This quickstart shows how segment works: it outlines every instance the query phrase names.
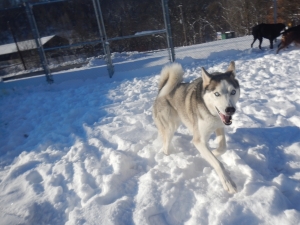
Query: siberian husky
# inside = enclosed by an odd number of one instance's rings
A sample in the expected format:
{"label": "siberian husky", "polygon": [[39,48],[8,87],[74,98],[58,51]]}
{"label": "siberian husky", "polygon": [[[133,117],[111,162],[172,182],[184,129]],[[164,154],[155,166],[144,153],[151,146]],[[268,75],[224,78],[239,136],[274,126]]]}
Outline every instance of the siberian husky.
{"label": "siberian husky", "polygon": [[[236,102],[239,100],[240,92],[239,84],[236,78],[235,64],[232,60],[227,71],[223,73],[217,72],[210,74],[202,67],[202,76],[190,83],[182,83],[184,72],[180,64],[174,63],[164,67],[161,72],[159,84],[159,91],[153,107],[153,117],[159,133],[162,138],[163,144],[162,150],[166,155],[170,155],[169,145],[174,134],[181,122],[186,126],[193,135],[193,143],[201,154],[215,170],[219,177],[225,190],[231,193],[237,192],[236,186],[227,173],[223,165],[216,157],[222,154],[226,151],[226,143],[224,131],[224,125],[232,125],[232,116],[236,110]],[[216,139],[218,146],[215,150],[209,151],[207,143],[212,132],[216,132]]]}

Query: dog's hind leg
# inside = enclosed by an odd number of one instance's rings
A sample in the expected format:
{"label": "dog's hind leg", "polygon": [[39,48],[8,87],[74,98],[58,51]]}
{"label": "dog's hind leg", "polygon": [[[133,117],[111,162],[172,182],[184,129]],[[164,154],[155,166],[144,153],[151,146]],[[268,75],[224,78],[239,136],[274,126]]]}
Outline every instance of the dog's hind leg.
{"label": "dog's hind leg", "polygon": [[223,165],[207,147],[205,138],[202,138],[198,135],[197,135],[193,137],[193,142],[196,147],[201,154],[204,159],[214,168],[219,177],[224,189],[230,193],[236,193],[237,189],[235,184],[225,170],[224,166]]}
{"label": "dog's hind leg", "polygon": [[174,134],[174,131],[166,129],[164,129],[163,131],[162,129],[161,135],[163,140],[163,144],[162,151],[163,151],[165,155],[170,155],[170,144]]}
{"label": "dog's hind leg", "polygon": [[170,144],[174,134],[178,127],[180,123],[178,116],[175,110],[174,110],[170,108],[164,108],[166,109],[160,111],[154,118],[155,123],[158,129],[158,131],[161,137],[163,142],[163,146],[162,149],[165,155],[169,155],[170,153]]}
{"label": "dog's hind leg", "polygon": [[254,39],[251,45],[251,48],[253,48],[253,45],[257,39],[256,35],[255,37],[254,35]]}
{"label": "dog's hind leg", "polygon": [[258,37],[259,41],[259,49],[261,49],[261,46],[263,38],[262,37]]}
{"label": "dog's hind leg", "polygon": [[285,46],[282,45],[282,46],[278,48],[276,54],[278,54],[280,50],[284,48]]}
{"label": "dog's hind leg", "polygon": [[226,148],[226,142],[224,128],[219,128],[215,131],[216,135],[216,141],[218,144],[218,145],[217,149],[213,150],[212,152],[215,156],[219,156],[223,154],[224,152],[225,154]]}
{"label": "dog's hind leg", "polygon": [[280,47],[282,42],[281,41],[278,45],[278,49]]}
{"label": "dog's hind leg", "polygon": [[280,50],[288,47],[288,45],[289,45],[293,42],[291,40],[287,39],[284,40],[284,42],[283,40],[281,45],[277,50],[276,54],[278,54]]}
{"label": "dog's hind leg", "polygon": [[273,43],[274,39],[269,39],[270,43],[270,49],[273,49]]}

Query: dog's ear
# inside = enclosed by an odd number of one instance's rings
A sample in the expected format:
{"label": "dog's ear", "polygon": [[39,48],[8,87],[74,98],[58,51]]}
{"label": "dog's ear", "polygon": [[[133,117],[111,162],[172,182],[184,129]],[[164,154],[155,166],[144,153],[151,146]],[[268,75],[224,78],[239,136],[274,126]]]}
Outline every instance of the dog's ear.
{"label": "dog's ear", "polygon": [[211,75],[202,67],[202,75],[203,83],[203,87],[207,87],[205,86],[209,85],[211,79]]}
{"label": "dog's ear", "polygon": [[234,78],[236,76],[235,63],[234,61],[231,61],[227,71],[231,71]]}

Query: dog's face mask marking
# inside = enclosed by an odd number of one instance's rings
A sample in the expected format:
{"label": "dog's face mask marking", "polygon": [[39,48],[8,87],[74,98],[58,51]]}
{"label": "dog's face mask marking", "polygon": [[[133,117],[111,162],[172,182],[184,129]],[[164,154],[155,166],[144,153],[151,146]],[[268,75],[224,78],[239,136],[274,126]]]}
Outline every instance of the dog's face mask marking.
{"label": "dog's face mask marking", "polygon": [[236,88],[225,80],[222,80],[216,87],[214,91],[207,93],[211,101],[209,102],[214,102],[214,105],[215,109],[220,117],[220,118],[225,125],[230,125],[232,122],[232,115],[235,113],[236,109],[236,102],[238,101],[240,93],[239,88]]}
{"label": "dog's face mask marking", "polygon": [[222,122],[226,125],[232,125],[232,116],[236,110],[236,104],[239,98],[240,94],[239,84],[235,78],[235,72],[234,63],[232,62],[229,67],[227,72],[223,73],[218,73],[210,74],[204,69],[202,69],[203,84],[203,88],[205,92],[203,97],[207,105],[207,107],[211,114],[215,116],[219,116]]}

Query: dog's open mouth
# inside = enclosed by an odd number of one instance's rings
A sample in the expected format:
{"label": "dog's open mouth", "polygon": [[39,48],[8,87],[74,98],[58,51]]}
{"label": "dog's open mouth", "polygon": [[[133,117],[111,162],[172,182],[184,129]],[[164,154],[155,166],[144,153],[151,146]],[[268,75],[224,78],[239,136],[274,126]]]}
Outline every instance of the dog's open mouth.
{"label": "dog's open mouth", "polygon": [[220,117],[220,118],[225,125],[231,125],[232,123],[232,116],[228,115],[225,115],[220,112],[216,106],[216,108],[218,113]]}

